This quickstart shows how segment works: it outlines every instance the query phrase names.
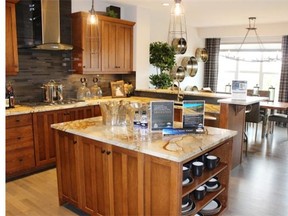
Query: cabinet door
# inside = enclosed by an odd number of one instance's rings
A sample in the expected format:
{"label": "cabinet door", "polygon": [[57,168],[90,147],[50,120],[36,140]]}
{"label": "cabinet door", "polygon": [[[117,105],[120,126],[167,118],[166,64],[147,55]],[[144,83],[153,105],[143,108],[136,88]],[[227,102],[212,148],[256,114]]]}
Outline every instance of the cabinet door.
{"label": "cabinet door", "polygon": [[144,170],[143,172],[144,164],[144,156],[140,153],[115,146],[112,146],[112,152],[109,160],[112,156],[112,163],[110,163],[111,167],[108,169],[113,171],[110,173],[109,178],[113,185],[111,186],[112,190],[113,196],[114,215],[144,215]]}
{"label": "cabinet door", "polygon": [[145,155],[145,187],[145,215],[179,215],[181,211],[181,203],[182,181],[182,167],[177,163],[167,160]]}
{"label": "cabinet door", "polygon": [[72,15],[72,43],[74,48],[72,53],[73,57],[73,68],[75,71],[75,73],[84,74],[90,74],[101,71],[101,57],[100,48],[99,25],[93,25],[88,23],[88,13],[79,12]]}
{"label": "cabinet door", "polygon": [[56,159],[55,158],[56,156],[54,138],[54,133],[51,128],[50,125],[56,123],[57,123],[57,112],[53,111],[48,111],[50,112],[44,112],[34,113],[33,116],[33,132],[34,136],[35,152],[36,165],[39,166],[50,164],[54,164]]}
{"label": "cabinet door", "polygon": [[109,152],[107,144],[81,137],[78,137],[79,147],[80,160],[81,174],[81,188],[82,193],[81,197],[82,209],[91,214],[96,215],[113,215],[109,207],[109,203],[112,198],[109,193],[108,168],[107,152]]}
{"label": "cabinet door", "polygon": [[70,109],[65,109],[56,111],[42,112],[37,113],[33,114],[34,134],[36,161],[37,166],[45,165],[50,164],[54,164],[56,155],[55,148],[54,132],[51,128],[51,124],[70,121],[92,117],[94,116],[94,106],[89,106],[87,107],[76,108]]}
{"label": "cabinet door", "polygon": [[79,163],[77,155],[78,155],[78,144],[76,139],[74,135],[66,133],[59,131],[55,131],[57,155],[57,178],[58,184],[59,198],[60,204],[64,204],[65,202],[69,202],[77,206],[79,205],[80,190],[79,189],[79,176],[80,178],[79,169]]}
{"label": "cabinet door", "polygon": [[132,71],[133,69],[133,26],[126,25],[113,22],[106,21],[102,21],[101,26],[102,52],[102,71],[125,72]]}
{"label": "cabinet door", "polygon": [[16,22],[15,3],[19,2],[15,0],[6,0],[6,75],[17,75],[18,71],[19,71],[18,58],[17,37],[16,26]]}

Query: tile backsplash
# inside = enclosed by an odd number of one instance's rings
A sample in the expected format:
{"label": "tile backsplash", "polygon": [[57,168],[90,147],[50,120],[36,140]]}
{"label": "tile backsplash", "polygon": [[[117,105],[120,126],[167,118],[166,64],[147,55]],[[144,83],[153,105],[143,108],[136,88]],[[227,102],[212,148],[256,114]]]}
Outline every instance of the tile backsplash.
{"label": "tile backsplash", "polygon": [[[52,80],[54,80],[63,84],[63,94],[64,98],[76,98],[78,88],[81,86],[80,78],[83,77],[87,78],[89,87],[93,85],[93,78],[97,75],[87,75],[73,74],[71,68],[71,51],[45,51],[29,49],[18,49],[19,57],[19,72],[17,76],[6,76],[6,82],[10,81],[14,87],[16,103],[27,102],[38,102],[43,101],[43,92],[42,85]],[[122,80],[131,82],[135,87],[135,74],[126,74],[124,75],[114,74],[105,75],[101,74],[99,77],[99,86],[102,88],[103,96],[107,96],[111,95],[110,81]]]}

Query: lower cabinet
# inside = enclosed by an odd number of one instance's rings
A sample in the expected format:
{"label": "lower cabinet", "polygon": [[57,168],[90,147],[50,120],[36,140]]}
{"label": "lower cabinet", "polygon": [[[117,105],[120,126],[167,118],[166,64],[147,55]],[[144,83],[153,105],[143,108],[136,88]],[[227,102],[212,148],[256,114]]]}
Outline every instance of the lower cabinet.
{"label": "lower cabinet", "polygon": [[143,215],[143,196],[144,192],[143,185],[143,164],[144,158],[143,154],[138,153],[134,151],[124,149],[100,142],[62,132],[57,132],[56,140],[57,152],[57,172],[60,205],[68,202],[88,213],[92,215]]}
{"label": "lower cabinet", "polygon": [[34,152],[33,131],[32,122],[32,114],[24,114],[22,115],[10,116],[6,117],[6,178],[9,178],[27,172],[32,169],[35,165]]}
{"label": "lower cabinet", "polygon": [[[182,199],[188,194],[195,204],[195,208],[190,213],[194,215],[215,198],[221,203],[220,215],[227,207],[228,189],[231,163],[232,139],[226,140],[215,147],[206,150],[182,162],[176,162],[152,156],[101,142],[55,130],[56,136],[57,158],[57,167],[58,185],[60,204],[67,202],[72,204],[91,215],[181,215],[181,207]],[[212,170],[204,170],[202,175],[198,177],[192,176],[193,180],[190,184],[183,186],[183,164],[187,165],[202,155],[207,153],[216,156],[220,158],[220,162],[217,167]],[[217,176],[221,185],[221,189],[208,192],[202,200],[198,201],[193,198],[193,191],[200,186],[204,185],[208,180]]]}
{"label": "lower cabinet", "polygon": [[55,144],[54,137],[54,133],[51,128],[51,124],[76,120],[92,117],[94,117],[94,106],[90,106],[86,107],[68,109],[65,109],[54,111],[38,112],[33,114],[34,138],[35,146],[35,150],[36,166],[43,166],[53,164],[55,164],[56,158]]}

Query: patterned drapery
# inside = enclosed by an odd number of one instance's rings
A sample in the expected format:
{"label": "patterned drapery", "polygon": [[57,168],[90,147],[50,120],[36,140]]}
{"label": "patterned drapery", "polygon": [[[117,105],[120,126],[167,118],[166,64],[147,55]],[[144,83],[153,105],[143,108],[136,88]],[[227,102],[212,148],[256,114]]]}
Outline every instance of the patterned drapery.
{"label": "patterned drapery", "polygon": [[208,60],[204,65],[204,80],[203,87],[210,87],[213,92],[216,92],[217,88],[218,70],[219,59],[220,43],[221,39],[219,38],[207,38],[205,41],[205,48],[207,49],[208,55]]}
{"label": "patterned drapery", "polygon": [[282,37],[282,64],[281,73],[280,84],[278,101],[284,102],[288,102],[288,35]]}

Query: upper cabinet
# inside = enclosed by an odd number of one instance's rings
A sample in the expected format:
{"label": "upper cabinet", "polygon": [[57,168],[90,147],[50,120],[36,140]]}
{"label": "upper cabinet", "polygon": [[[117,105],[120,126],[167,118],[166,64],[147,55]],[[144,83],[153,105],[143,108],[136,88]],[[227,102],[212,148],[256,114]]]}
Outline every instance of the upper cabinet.
{"label": "upper cabinet", "polygon": [[133,70],[133,27],[134,23],[129,22],[117,19],[103,19],[101,23],[102,53],[102,70],[112,72],[119,72],[123,71],[128,72]]}
{"label": "upper cabinet", "polygon": [[83,74],[104,73],[129,73],[133,71],[133,30],[134,22],[98,15],[98,25],[99,38],[97,34],[96,25],[92,25],[87,22],[88,18],[88,13],[84,12],[78,12],[73,14],[72,15],[72,41],[74,49],[73,52],[73,67],[76,73]]}
{"label": "upper cabinet", "polygon": [[17,39],[16,25],[16,21],[15,4],[20,0],[6,0],[6,75],[17,75],[17,74],[19,70],[18,58]]}
{"label": "upper cabinet", "polygon": [[97,25],[92,25],[88,23],[88,13],[81,12],[77,12],[72,15],[72,38],[73,52],[72,50],[73,56],[73,68],[75,71],[75,73],[82,74],[89,74],[101,71],[101,60],[99,31],[97,31]]}

